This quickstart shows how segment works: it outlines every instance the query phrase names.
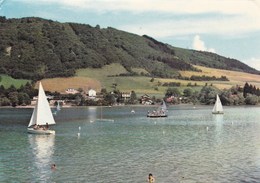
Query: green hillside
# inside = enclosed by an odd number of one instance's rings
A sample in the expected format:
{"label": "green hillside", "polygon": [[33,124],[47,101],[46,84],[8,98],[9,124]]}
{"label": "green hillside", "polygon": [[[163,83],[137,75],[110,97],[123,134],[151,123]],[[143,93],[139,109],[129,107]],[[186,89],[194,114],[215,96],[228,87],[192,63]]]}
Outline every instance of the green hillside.
{"label": "green hillside", "polygon": [[30,80],[20,79],[15,79],[9,76],[5,75],[0,75],[0,87],[2,84],[5,88],[9,88],[12,84],[13,85],[17,88],[18,88],[22,85],[25,85],[28,81],[30,84]]}
{"label": "green hillside", "polygon": [[[93,27],[84,24],[70,23],[61,23],[34,17],[17,19],[7,19],[4,17],[0,17],[0,74],[5,74],[17,79],[27,79],[36,81],[45,78],[66,77],[75,76],[78,69],[95,68],[101,68],[112,63],[118,63],[122,65],[125,71],[119,74],[134,76],[146,76],[166,78],[175,78],[179,76],[179,71],[200,71],[191,64],[202,66],[259,74],[260,72],[236,60],[223,57],[216,54],[178,48],[159,42],[148,36],[140,36],[109,27],[102,30],[99,26]],[[112,72],[111,75],[116,74]]]}

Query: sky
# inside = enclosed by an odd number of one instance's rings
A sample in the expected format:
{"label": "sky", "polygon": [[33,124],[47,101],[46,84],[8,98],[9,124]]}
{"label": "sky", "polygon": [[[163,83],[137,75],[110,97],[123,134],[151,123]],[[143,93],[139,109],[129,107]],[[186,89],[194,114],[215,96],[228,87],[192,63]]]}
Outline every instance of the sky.
{"label": "sky", "polygon": [[72,22],[88,24],[92,26],[100,25],[101,28],[112,27],[121,30],[139,35],[147,35],[167,44],[178,47],[213,52],[226,57],[237,59],[260,71],[260,0],[0,0],[0,16],[5,16],[8,18],[39,17],[61,22]]}

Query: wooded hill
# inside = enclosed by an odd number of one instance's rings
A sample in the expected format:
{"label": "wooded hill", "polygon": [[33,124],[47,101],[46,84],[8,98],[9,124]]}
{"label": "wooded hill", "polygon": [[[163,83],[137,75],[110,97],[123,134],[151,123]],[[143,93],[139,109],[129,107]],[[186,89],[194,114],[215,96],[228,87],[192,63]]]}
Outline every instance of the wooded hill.
{"label": "wooded hill", "polygon": [[[148,36],[140,36],[109,27],[102,30],[99,26],[93,27],[89,25],[74,23],[60,23],[55,21],[32,17],[28,18],[14,19],[7,19],[4,17],[0,17],[0,74],[6,74],[16,78],[30,79],[35,81],[44,78],[65,77],[74,76],[77,69],[82,68],[99,68],[112,63],[120,63],[129,73],[129,75],[146,75],[167,78],[174,78],[180,75],[178,71],[200,71],[191,64],[209,67],[230,70],[239,71],[256,74],[260,74],[260,72],[244,64],[237,60],[224,57],[213,53],[197,51],[179,48],[159,42]],[[135,73],[134,68],[141,68],[148,72]]]}

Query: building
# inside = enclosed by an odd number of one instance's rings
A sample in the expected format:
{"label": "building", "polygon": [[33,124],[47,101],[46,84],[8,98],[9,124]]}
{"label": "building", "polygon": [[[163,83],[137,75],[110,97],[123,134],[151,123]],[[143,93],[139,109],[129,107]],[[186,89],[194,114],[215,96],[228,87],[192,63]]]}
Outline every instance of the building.
{"label": "building", "polygon": [[67,94],[75,94],[80,92],[73,88],[68,88],[66,91]]}
{"label": "building", "polygon": [[149,105],[153,104],[153,102],[149,95],[145,94],[142,96],[141,97],[141,103],[144,105]]}
{"label": "building", "polygon": [[124,100],[129,99],[131,96],[131,92],[122,92],[121,95],[122,98],[124,98]]}
{"label": "building", "polygon": [[96,91],[94,89],[90,89],[88,92],[88,97],[92,99],[95,99],[97,95],[96,96]]}

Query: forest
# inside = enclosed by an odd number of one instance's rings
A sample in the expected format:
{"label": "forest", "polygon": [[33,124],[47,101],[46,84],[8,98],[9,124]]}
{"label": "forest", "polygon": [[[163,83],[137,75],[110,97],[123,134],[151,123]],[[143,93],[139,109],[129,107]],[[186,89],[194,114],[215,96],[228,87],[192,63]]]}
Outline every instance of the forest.
{"label": "forest", "polygon": [[260,74],[260,72],[248,66],[237,60],[228,58],[212,53],[179,48],[158,41],[147,35],[141,36],[112,28],[113,27],[102,28],[98,25],[94,27],[86,24],[70,23],[59,23],[59,22],[35,17],[31,17],[16,19],[8,19],[0,16],[0,74],[5,74],[17,79],[28,79],[33,81],[37,81],[46,78],[65,77],[74,76],[77,69],[84,68],[99,68],[112,63],[119,63],[128,71],[129,75],[135,74],[132,68],[141,68],[147,71],[149,76],[168,78],[175,78],[181,75],[177,72],[185,70],[201,72],[194,65],[230,70],[239,71],[256,74]]}

